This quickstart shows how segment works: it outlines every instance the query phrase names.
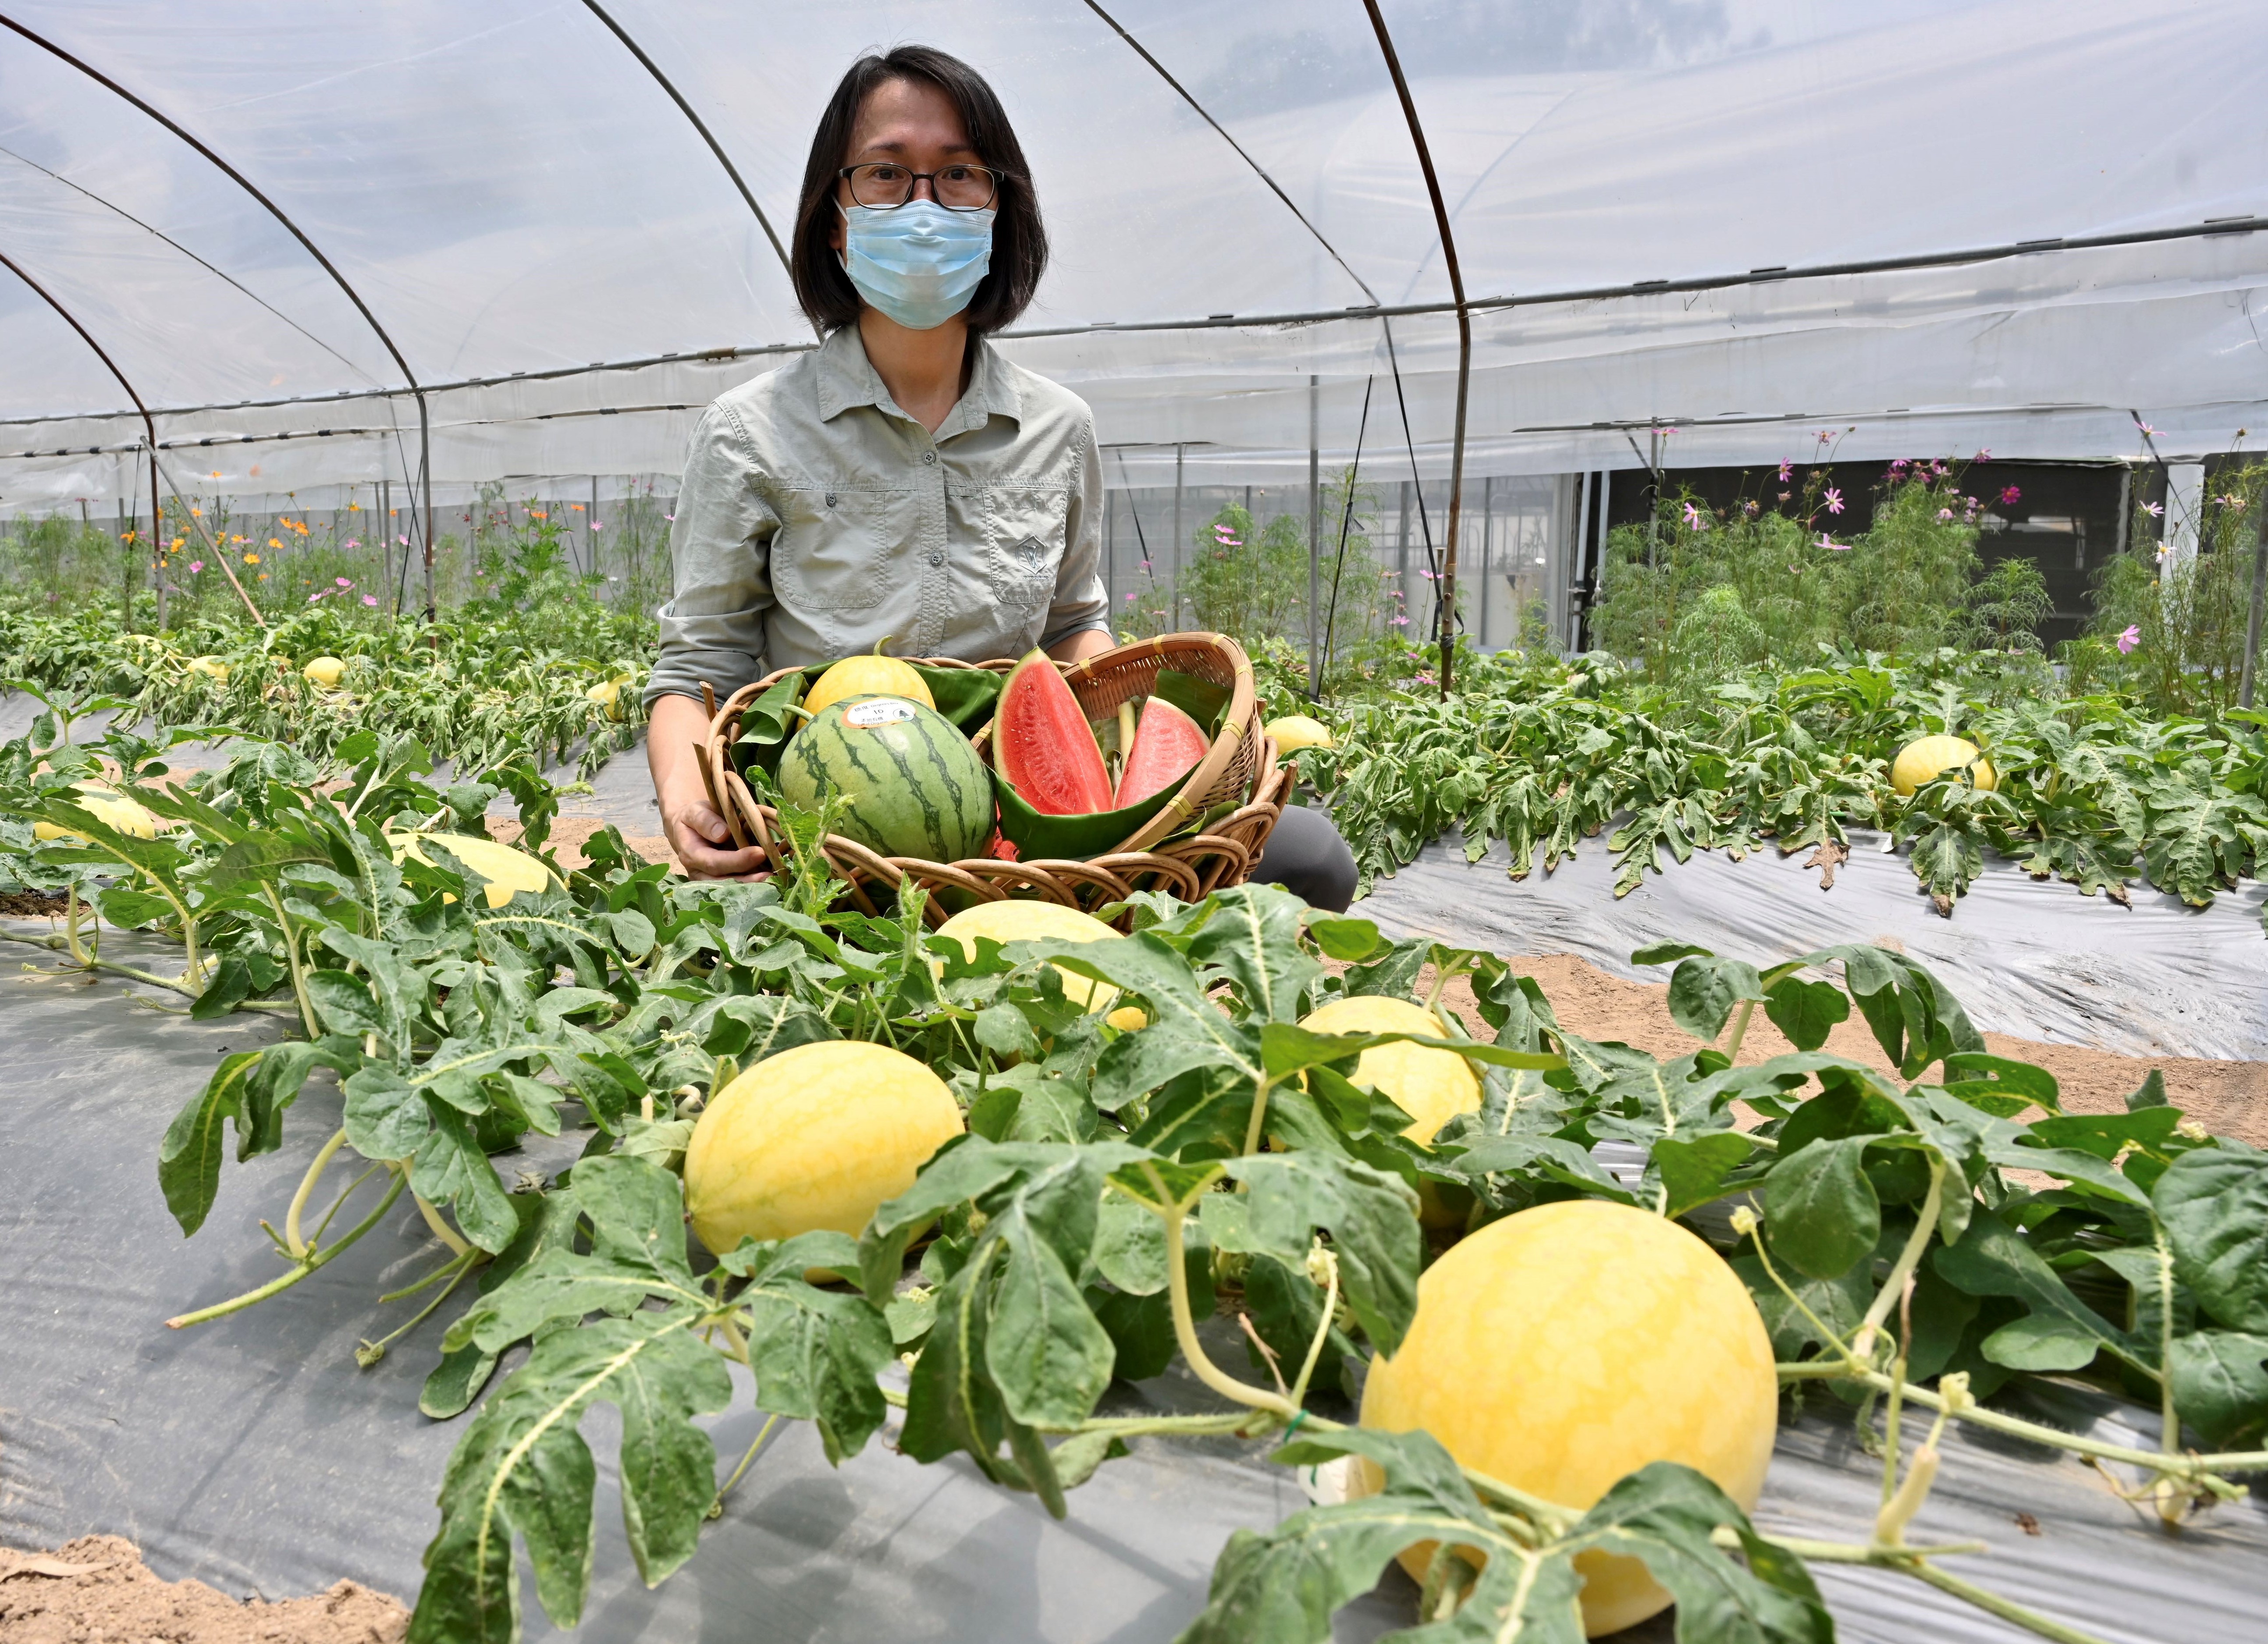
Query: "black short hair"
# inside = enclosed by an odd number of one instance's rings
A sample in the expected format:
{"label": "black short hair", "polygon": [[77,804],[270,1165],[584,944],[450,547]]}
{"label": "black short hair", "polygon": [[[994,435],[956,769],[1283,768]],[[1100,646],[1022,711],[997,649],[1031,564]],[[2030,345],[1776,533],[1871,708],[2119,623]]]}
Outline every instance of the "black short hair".
{"label": "black short hair", "polygon": [[1030,303],[1046,267],[1048,250],[1045,231],[1023,151],[998,96],[983,77],[964,62],[932,47],[904,45],[855,62],[835,90],[817,127],[806,168],[791,244],[791,274],[800,305],[821,331],[830,333],[856,320],[865,305],[828,241],[845,150],[865,99],[878,87],[892,80],[913,80],[936,86],[954,104],[970,143],[999,179],[990,266],[964,313],[971,331],[984,334],[1011,325]]}

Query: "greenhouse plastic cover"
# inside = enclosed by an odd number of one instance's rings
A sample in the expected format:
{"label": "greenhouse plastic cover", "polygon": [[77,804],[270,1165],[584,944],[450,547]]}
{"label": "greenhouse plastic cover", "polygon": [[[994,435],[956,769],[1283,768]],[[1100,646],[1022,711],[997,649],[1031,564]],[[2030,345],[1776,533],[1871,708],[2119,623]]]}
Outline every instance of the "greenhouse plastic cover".
{"label": "greenhouse plastic cover", "polygon": [[[436,1248],[408,1208],[296,1288],[254,1310],[176,1333],[160,1322],[176,1310],[215,1303],[271,1276],[276,1264],[257,1220],[274,1214],[337,1117],[336,1087],[313,1083],[289,1116],[284,1152],[226,1170],[210,1222],[186,1242],[166,1214],[154,1172],[159,1135],[223,1053],[274,1036],[273,1023],[166,1018],[133,1006],[127,985],[21,973],[0,989],[0,1041],[10,1046],[0,1218],[14,1260],[11,1327],[0,1340],[0,1538],[44,1546],[90,1531],[129,1536],[158,1574],[275,1598],[322,1589],[344,1575],[412,1597],[445,1461],[464,1423],[428,1421],[415,1409],[439,1319],[365,1371],[354,1363],[357,1341],[380,1329],[373,1296],[431,1270]],[[578,1637],[593,1644],[669,1640],[1160,1641],[1173,1638],[1200,1610],[1213,1558],[1235,1527],[1264,1528],[1307,1504],[1292,1472],[1263,1462],[1263,1446],[1143,1442],[1071,1495],[1069,1519],[1052,1522],[1033,1500],[990,1486],[961,1460],[921,1468],[878,1442],[835,1471],[805,1423],[789,1423],[761,1455],[688,1566],[652,1594],[637,1582],[619,1527],[611,1406],[585,1424],[600,1465],[595,1578]],[[1991,1556],[1958,1561],[1962,1574],[2117,1644],[2261,1638],[2258,1574],[2268,1556],[2268,1501],[2257,1492],[2169,1537],[2078,1462],[1956,1428],[1918,1536],[1988,1542]],[[1872,1526],[1879,1475],[1832,1405],[1783,1429],[1757,1521],[1768,1530],[1859,1540]],[[1889,1573],[1817,1567],[1842,1638],[1854,1644],[2010,1644],[2025,1634]],[[2145,1412],[2050,1391],[2030,1415],[2120,1443],[2149,1444]],[[1352,1644],[1410,1624],[1415,1589],[1391,1570],[1378,1593],[1342,1612],[1336,1636]],[[1190,1408],[1209,1397],[1196,1383],[1166,1378],[1111,1393],[1130,1407]],[[714,1423],[720,1457],[738,1456],[760,1426],[743,1386],[738,1407]],[[1660,1620],[1624,1637],[1668,1644],[1672,1629]],[[567,1152],[502,1163],[556,1170]],[[529,1595],[530,1635],[551,1634]]]}
{"label": "greenhouse plastic cover", "polygon": [[[119,377],[151,408],[172,485],[244,494],[416,473],[421,393],[440,488],[514,475],[674,472],[699,407],[812,342],[765,225],[784,236],[819,108],[860,50],[917,39],[963,55],[998,86],[1030,158],[1056,251],[1038,300],[1002,346],[1091,400],[1106,444],[1198,442],[1197,483],[1307,448],[1312,374],[1325,447],[1343,459],[1373,387],[1372,450],[1389,436],[1430,475],[1446,467],[1458,357],[1450,283],[1414,145],[1375,37],[1354,0],[1015,0],[957,4],[573,0],[8,0],[1,17],[0,312],[0,510],[130,495],[141,426]],[[2268,212],[2268,33],[2246,0],[1391,0],[1383,7],[1436,165],[1474,317],[1469,471],[1498,473],[1636,465],[1626,428],[1676,423],[1676,465],[1789,456],[1813,429],[1852,429],[1837,453],[1852,458],[1991,447],[1999,456],[2140,456],[2146,420],[2161,456],[2216,449],[2266,419],[2256,311],[2268,280],[2268,235],[2200,226]],[[1926,267],[1849,267],[1992,252]],[[1156,482],[1138,459],[1115,483]]]}

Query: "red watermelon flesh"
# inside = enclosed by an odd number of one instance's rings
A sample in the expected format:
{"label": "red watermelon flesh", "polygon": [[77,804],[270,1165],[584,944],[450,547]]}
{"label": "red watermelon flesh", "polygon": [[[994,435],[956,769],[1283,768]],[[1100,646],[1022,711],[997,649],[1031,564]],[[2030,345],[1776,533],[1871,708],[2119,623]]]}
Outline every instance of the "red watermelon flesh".
{"label": "red watermelon flesh", "polygon": [[1115,804],[1123,809],[1179,783],[1203,759],[1211,746],[1204,730],[1189,715],[1164,699],[1153,696],[1144,704],[1131,749],[1119,782]]}
{"label": "red watermelon flesh", "polygon": [[995,710],[993,730],[996,768],[1032,810],[1049,815],[1073,815],[1106,811],[1112,808],[1111,784],[1093,731],[1067,683],[1044,652],[1035,650],[1020,662],[1003,688]]}

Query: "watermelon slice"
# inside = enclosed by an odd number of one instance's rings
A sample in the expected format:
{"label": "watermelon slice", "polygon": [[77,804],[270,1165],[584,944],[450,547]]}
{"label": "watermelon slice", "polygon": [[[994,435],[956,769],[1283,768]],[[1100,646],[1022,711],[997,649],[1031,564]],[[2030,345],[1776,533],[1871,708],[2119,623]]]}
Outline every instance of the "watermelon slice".
{"label": "watermelon slice", "polygon": [[1044,815],[1078,815],[1112,810],[1112,788],[1095,738],[1072,693],[1052,661],[1036,650],[1020,661],[1002,689],[994,714],[993,739],[996,770],[1031,809]]}
{"label": "watermelon slice", "polygon": [[1204,758],[1211,745],[1202,728],[1185,712],[1160,697],[1152,696],[1145,701],[1116,796],[1116,805],[1123,808],[1180,783]]}

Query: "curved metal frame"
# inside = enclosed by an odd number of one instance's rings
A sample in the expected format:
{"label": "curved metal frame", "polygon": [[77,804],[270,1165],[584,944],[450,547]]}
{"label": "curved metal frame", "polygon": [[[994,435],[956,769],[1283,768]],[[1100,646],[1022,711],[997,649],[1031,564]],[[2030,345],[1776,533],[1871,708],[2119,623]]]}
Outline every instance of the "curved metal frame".
{"label": "curved metal frame", "polygon": [[423,557],[426,577],[428,620],[432,616],[433,526],[430,444],[430,411],[425,393],[405,356],[357,290],[313,239],[253,181],[210,146],[152,104],[88,62],[5,14],[0,14],[0,25],[95,81],[166,128],[227,176],[262,207],[303,246],[354,305],[396,363],[417,403],[420,426],[420,472],[424,512]]}
{"label": "curved metal frame", "polygon": [[586,9],[608,28],[671,99],[716,158],[758,223],[792,283],[793,271],[790,256],[750,188],[721,143],[685,97],[631,34],[595,0],[583,0]]}
{"label": "curved metal frame", "polygon": [[1377,0],[1364,1],[1403,108],[1430,196],[1452,290],[1459,331],[1458,375],[1453,434],[1448,515],[1440,576],[1436,584],[1440,620],[1440,690],[1445,701],[1451,691],[1455,622],[1455,591],[1472,345],[1470,315],[1448,215],[1420,120]]}

